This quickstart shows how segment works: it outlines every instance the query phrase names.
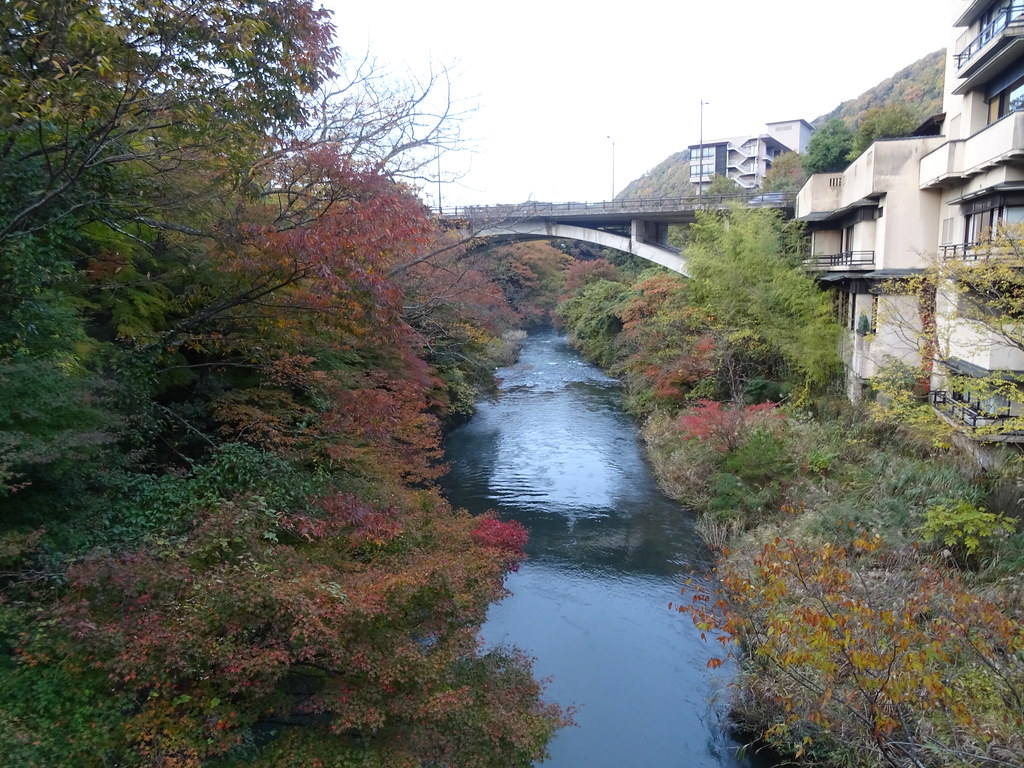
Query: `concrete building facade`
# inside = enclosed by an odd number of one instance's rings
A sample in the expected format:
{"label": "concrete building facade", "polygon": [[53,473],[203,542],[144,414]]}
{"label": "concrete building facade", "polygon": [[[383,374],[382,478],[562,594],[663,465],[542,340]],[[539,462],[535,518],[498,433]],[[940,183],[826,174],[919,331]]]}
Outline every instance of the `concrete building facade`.
{"label": "concrete building facade", "polygon": [[814,130],[810,124],[803,120],[792,120],[766,124],[767,132],[756,136],[743,136],[704,141],[690,146],[690,182],[704,192],[714,175],[728,176],[745,189],[759,188],[766,172],[770,169],[775,158],[788,151],[803,152]]}
{"label": "concrete building facade", "polygon": [[[951,38],[947,48],[943,113],[928,120],[914,137],[876,141],[842,173],[814,175],[797,197],[797,218],[806,222],[810,238],[809,268],[820,270],[820,280],[834,292],[837,314],[847,331],[842,350],[850,396],[855,397],[883,364],[894,359],[920,366],[923,348],[935,354],[931,385],[934,403],[954,421],[976,424],[1024,412],[1019,402],[973,401],[962,377],[984,377],[993,374],[1024,379],[1024,351],[976,323],[966,322],[957,308],[960,291],[938,288],[934,307],[923,307],[898,289],[899,281],[923,273],[930,264],[952,259],[977,260],[982,239],[1003,225],[1024,222],[1024,0],[951,0]],[[935,349],[922,342],[922,318],[934,312],[936,331],[930,335]],[[952,377],[960,377],[958,387],[948,387]]]}

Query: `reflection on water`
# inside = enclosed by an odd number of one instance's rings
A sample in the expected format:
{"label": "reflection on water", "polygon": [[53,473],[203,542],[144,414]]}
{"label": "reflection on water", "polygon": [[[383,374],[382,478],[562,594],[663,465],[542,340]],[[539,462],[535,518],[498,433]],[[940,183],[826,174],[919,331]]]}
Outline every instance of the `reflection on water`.
{"label": "reflection on water", "polygon": [[691,572],[702,578],[709,566],[687,512],[661,494],[646,466],[635,423],[620,410],[617,383],[578,357],[556,333],[546,332],[529,337],[518,364],[498,372],[503,381],[499,398],[481,404],[476,417],[450,435],[446,451],[451,468],[444,484],[451,502],[477,513],[493,507],[507,519],[518,519],[530,529],[529,559],[506,581],[513,595],[491,609],[483,632],[488,643],[514,645],[537,657],[536,674],[552,679],[547,695],[561,704],[579,704],[578,727],[564,730],[554,740],[550,765],[556,768],[692,768],[737,766],[736,745],[722,734],[722,694],[729,670],[709,671],[705,663],[720,650],[703,642],[688,618],[668,609],[668,602],[679,602],[679,587]]}

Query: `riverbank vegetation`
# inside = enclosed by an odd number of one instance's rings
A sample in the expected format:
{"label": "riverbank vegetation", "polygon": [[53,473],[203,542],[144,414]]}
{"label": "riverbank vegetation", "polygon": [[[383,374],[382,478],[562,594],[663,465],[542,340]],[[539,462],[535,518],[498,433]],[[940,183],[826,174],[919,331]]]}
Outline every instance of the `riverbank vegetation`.
{"label": "riverbank vegetation", "polygon": [[737,726],[799,764],[838,766],[1020,766],[1024,747],[1024,537],[1019,528],[1018,464],[1010,460],[999,473],[985,472],[914,418],[915,408],[882,407],[848,404],[838,378],[837,333],[828,302],[799,264],[799,229],[768,212],[740,210],[700,217],[688,245],[689,279],[654,269],[635,276],[609,275],[587,282],[559,310],[572,339],[584,352],[624,379],[627,407],[642,418],[653,464],[666,491],[699,512],[699,527],[708,543],[720,550],[718,592],[688,586],[680,606],[708,636],[711,666],[735,656],[739,669],[733,711]]}
{"label": "riverbank vegetation", "polygon": [[0,13],[0,492],[0,765],[13,768],[72,766],[530,766],[567,716],[544,702],[527,660],[511,650],[479,648],[476,631],[522,552],[523,530],[452,509],[438,494],[441,423],[465,414],[502,354],[501,333],[520,324],[494,269],[430,218],[404,182],[454,141],[451,105],[435,99],[442,77],[414,86],[391,82],[368,61],[348,61],[333,46],[330,18],[306,1],[7,2]]}

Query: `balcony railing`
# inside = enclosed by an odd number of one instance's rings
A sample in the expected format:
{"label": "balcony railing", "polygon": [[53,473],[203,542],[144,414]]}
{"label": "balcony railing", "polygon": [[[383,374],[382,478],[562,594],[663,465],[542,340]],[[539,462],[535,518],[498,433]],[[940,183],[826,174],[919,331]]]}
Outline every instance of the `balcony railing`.
{"label": "balcony railing", "polygon": [[962,243],[941,245],[939,248],[939,255],[944,260],[974,260],[986,257],[988,254],[978,254],[979,243],[974,242],[972,243]]}
{"label": "balcony railing", "polygon": [[940,390],[934,390],[930,394],[934,407],[948,414],[953,420],[973,429],[981,427],[989,427],[1003,421],[1013,418],[1008,407],[1005,413],[990,413],[979,410],[970,403],[956,399],[951,392]]}
{"label": "balcony railing", "polygon": [[813,269],[824,269],[837,267],[858,268],[872,268],[875,263],[875,251],[871,250],[853,251],[852,250],[834,254],[822,255],[815,255],[803,261],[806,268]]}
{"label": "balcony railing", "polygon": [[1013,19],[1024,13],[1024,2],[1013,2],[991,21],[983,27],[978,36],[972,40],[964,50],[954,56],[957,68],[961,69],[993,39],[1006,28]]}
{"label": "balcony railing", "polygon": [[943,260],[977,261],[993,259],[1015,260],[1019,263],[1020,255],[1018,249],[1009,244],[1003,244],[987,241],[979,241],[971,243],[941,245],[938,253]]}

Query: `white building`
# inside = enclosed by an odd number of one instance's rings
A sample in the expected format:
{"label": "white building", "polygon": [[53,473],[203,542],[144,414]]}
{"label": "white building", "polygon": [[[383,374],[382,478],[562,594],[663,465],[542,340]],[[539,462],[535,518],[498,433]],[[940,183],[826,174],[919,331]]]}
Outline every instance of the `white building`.
{"label": "white building", "polygon": [[[885,289],[892,279],[921,272],[935,259],[973,258],[979,238],[1002,222],[1024,222],[1024,3],[1019,0],[953,0],[951,41],[947,48],[943,113],[927,121],[914,137],[876,141],[844,173],[814,175],[797,195],[797,219],[807,222],[811,242],[810,265],[821,270],[821,280],[835,290],[837,311],[848,332],[842,350],[851,396],[857,397],[862,384],[876,374],[880,365],[895,357],[919,365],[921,338],[913,329],[932,308],[921,309],[907,296]],[[962,322],[952,292],[939,290],[936,297],[937,345],[932,381],[936,406],[967,427],[1019,412],[1016,403],[972,402],[966,386],[944,391],[950,377],[984,376],[994,372],[1024,378],[1024,352]]]}
{"label": "white building", "polygon": [[760,187],[762,180],[777,156],[790,151],[803,153],[814,130],[810,124],[803,120],[767,123],[767,132],[757,136],[743,136],[699,142],[689,146],[690,156],[690,182],[704,192],[713,175],[727,176],[746,189],[754,189]]}

